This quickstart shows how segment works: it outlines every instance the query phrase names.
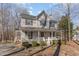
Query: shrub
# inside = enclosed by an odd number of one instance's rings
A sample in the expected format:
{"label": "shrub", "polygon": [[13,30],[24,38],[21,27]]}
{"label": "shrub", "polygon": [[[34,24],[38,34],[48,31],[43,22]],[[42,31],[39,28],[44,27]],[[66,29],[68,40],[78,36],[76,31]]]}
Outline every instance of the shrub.
{"label": "shrub", "polygon": [[46,42],[41,40],[40,42],[40,46],[46,46]]}
{"label": "shrub", "polygon": [[52,43],[50,44],[55,46],[58,42],[58,40],[53,40],[50,42]]}
{"label": "shrub", "polygon": [[36,42],[38,41],[32,41],[32,46],[35,47],[40,45]]}
{"label": "shrub", "polygon": [[28,48],[32,46],[33,45],[29,44],[29,42],[23,42],[22,45],[23,46],[26,48]]}

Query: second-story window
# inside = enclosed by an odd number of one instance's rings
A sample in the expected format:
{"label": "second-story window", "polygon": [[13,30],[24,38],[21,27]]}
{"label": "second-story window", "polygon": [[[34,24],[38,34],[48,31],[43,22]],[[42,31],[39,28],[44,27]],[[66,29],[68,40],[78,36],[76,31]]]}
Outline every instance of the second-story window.
{"label": "second-story window", "polygon": [[28,25],[33,25],[33,20],[26,20],[25,24]]}
{"label": "second-story window", "polygon": [[40,23],[40,25],[45,26],[46,26],[46,20],[41,20]]}
{"label": "second-story window", "polygon": [[49,26],[51,27],[55,27],[55,23],[51,20],[49,22]]}

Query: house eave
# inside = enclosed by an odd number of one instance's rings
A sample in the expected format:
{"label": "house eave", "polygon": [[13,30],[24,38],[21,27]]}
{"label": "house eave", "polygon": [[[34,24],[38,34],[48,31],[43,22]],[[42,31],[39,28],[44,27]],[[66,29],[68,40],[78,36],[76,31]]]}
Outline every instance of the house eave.
{"label": "house eave", "polygon": [[33,27],[21,27],[21,30],[24,31],[47,31],[51,32],[52,31],[56,31],[58,29],[52,28],[41,28],[37,27],[39,28]]}

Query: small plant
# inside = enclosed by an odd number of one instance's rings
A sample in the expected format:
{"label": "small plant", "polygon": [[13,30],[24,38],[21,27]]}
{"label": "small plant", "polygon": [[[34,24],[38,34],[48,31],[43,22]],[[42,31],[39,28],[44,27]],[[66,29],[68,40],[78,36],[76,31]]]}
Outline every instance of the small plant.
{"label": "small plant", "polygon": [[28,48],[32,46],[33,45],[29,44],[29,42],[23,42],[22,45],[23,46],[26,48]]}
{"label": "small plant", "polygon": [[32,46],[35,47],[40,45],[36,42],[38,41],[32,41]]}
{"label": "small plant", "polygon": [[51,45],[56,46],[58,42],[58,40],[52,40],[51,43]]}
{"label": "small plant", "polygon": [[40,42],[40,46],[46,46],[46,42],[42,40]]}

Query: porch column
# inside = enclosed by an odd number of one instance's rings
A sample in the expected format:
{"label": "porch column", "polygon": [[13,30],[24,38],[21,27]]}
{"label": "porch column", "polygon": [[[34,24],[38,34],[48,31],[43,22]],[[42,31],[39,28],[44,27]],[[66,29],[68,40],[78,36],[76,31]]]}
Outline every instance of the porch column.
{"label": "porch column", "polygon": [[53,37],[53,32],[51,32],[51,37]]}
{"label": "porch column", "polygon": [[38,39],[39,41],[40,32],[38,30]]}
{"label": "porch column", "polygon": [[56,36],[56,30],[55,32],[55,38]]}
{"label": "porch column", "polygon": [[52,34],[52,40],[54,40],[55,36],[55,31],[53,31]]}

